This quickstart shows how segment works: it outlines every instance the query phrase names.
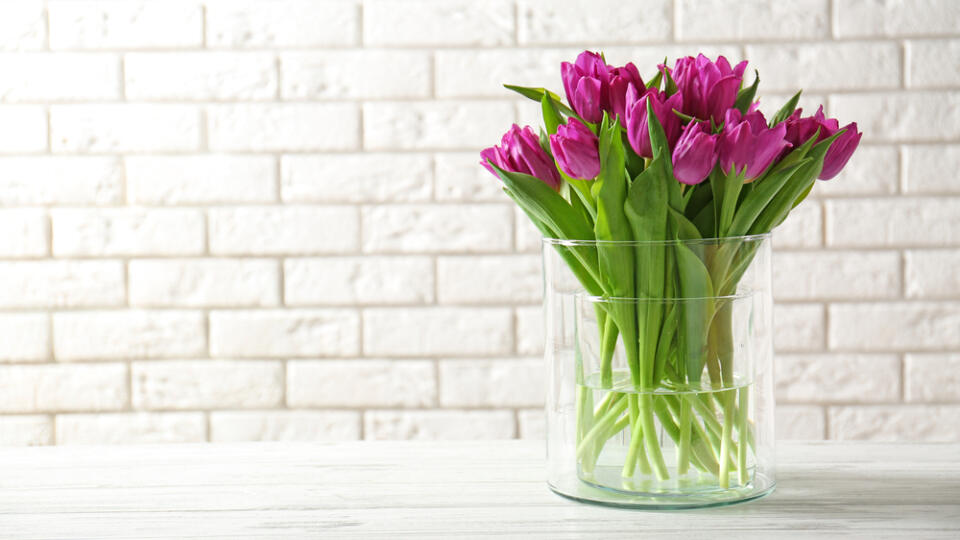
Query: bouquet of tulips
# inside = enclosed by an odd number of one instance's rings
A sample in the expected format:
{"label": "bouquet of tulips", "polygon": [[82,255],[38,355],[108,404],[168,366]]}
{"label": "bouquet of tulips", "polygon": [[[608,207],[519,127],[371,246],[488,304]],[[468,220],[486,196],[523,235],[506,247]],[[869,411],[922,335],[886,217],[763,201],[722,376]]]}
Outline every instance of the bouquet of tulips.
{"label": "bouquet of tulips", "polygon": [[[757,107],[758,75],[749,86],[742,84],[746,61],[733,66],[722,56],[713,61],[704,56],[679,58],[671,68],[663,63],[646,83],[635,65],[609,66],[602,55],[587,51],[560,67],[566,100],[544,88],[505,86],[542,104],[543,127],[538,131],[513,125],[498,145],[482,150],[482,165],[502,180],[504,190],[547,238],[568,240],[554,245],[587,294],[593,297],[638,299],[719,298],[716,302],[682,310],[655,303],[598,304],[597,319],[602,359],[597,379],[600,388],[630,388],[609,394],[597,407],[578,394],[578,458],[582,469],[591,469],[604,442],[625,428],[631,431],[630,451],[623,466],[623,477],[632,476],[637,463],[663,480],[669,476],[653,428],[655,414],[678,446],[678,471],[683,474],[691,464],[718,477],[720,485],[726,487],[731,469],[740,471],[741,484],[746,482],[745,456],[753,435],[733,396],[722,393],[703,399],[654,401],[650,394],[657,389],[733,388],[733,354],[729,307],[721,300],[733,294],[753,256],[751,243],[727,242],[711,253],[698,252],[684,240],[743,238],[770,232],[809,194],[817,179],[828,180],[839,174],[862,138],[854,122],[840,129],[838,120],[825,118],[821,107],[813,116],[802,116],[798,93],[768,119]],[[610,361],[619,342],[630,370],[615,374]],[[731,437],[738,430],[739,450]],[[629,250],[615,242],[630,242]]]}

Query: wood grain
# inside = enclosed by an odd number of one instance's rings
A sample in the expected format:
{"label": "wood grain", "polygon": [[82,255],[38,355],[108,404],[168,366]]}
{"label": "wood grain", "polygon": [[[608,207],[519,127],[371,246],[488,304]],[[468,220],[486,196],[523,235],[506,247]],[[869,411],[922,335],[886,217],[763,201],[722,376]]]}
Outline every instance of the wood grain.
{"label": "wood grain", "polygon": [[444,442],[384,441],[329,443],[262,443],[95,447],[74,446],[0,449],[0,538],[37,539],[118,538],[540,538],[797,538],[960,538],[960,445],[837,443],[792,443],[778,449],[778,487],[774,494],[758,501],[724,508],[663,512],[612,509],[573,502],[551,493],[544,482],[544,443],[525,441]]}

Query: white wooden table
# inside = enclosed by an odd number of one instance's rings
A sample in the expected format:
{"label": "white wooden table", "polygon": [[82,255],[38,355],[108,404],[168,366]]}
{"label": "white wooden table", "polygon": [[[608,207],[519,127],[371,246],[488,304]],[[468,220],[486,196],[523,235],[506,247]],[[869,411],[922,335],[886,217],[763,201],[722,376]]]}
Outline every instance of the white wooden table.
{"label": "white wooden table", "polygon": [[544,443],[528,441],[485,442],[407,442],[263,443],[111,447],[0,448],[0,538],[32,539],[87,538],[429,538],[507,537],[536,538],[781,538],[785,537],[850,538],[960,538],[960,445],[911,445],[815,443],[782,445],[778,450],[778,490],[763,500],[722,508],[661,512],[614,509],[573,502],[550,492],[544,482]]}

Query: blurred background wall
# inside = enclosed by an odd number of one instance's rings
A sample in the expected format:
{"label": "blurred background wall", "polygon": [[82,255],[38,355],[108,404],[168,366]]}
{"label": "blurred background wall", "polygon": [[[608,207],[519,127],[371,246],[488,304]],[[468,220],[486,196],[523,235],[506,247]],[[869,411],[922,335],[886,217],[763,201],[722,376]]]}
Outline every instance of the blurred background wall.
{"label": "blurred background wall", "polygon": [[817,189],[775,234],[778,432],[784,438],[959,440],[960,429],[960,3],[947,0],[645,0],[590,0],[94,1],[0,2],[0,408],[0,443],[10,445],[285,439],[541,437],[543,394],[538,236],[478,164],[478,150],[497,142],[511,122],[535,123],[538,107],[501,89],[504,82],[561,88],[558,65],[585,48],[602,49],[612,64],[633,60],[648,78],[659,60],[700,52],[748,60],[760,73],[762,108],[772,113],[800,86],[806,112],[823,103],[828,114],[859,123],[864,143],[842,175]]}

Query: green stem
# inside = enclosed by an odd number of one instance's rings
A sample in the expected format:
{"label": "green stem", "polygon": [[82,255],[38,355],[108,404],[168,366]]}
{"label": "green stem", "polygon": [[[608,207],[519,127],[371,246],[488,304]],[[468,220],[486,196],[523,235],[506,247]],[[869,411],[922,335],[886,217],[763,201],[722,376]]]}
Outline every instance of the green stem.
{"label": "green stem", "polygon": [[690,454],[691,430],[691,407],[686,396],[682,394],[680,396],[680,423],[679,430],[680,440],[678,445],[677,458],[677,473],[683,475],[687,473],[689,468]]}
{"label": "green stem", "polygon": [[642,423],[644,446],[658,480],[662,481],[669,479],[669,474],[657,439],[653,417],[653,410],[654,406],[653,397],[650,393],[644,393],[639,396],[639,410],[640,422]]}
{"label": "green stem", "polygon": [[638,399],[636,394],[631,394],[628,396],[629,402],[629,414],[631,429],[631,439],[622,472],[623,478],[631,478],[634,474],[638,458],[637,454],[641,444],[642,438],[642,425],[638,420],[639,416],[638,407]]}
{"label": "green stem", "polygon": [[724,393],[724,418],[721,442],[720,463],[720,469],[718,477],[718,482],[721,488],[729,488],[729,478],[732,440],[732,429],[735,422],[733,415],[733,404],[734,396],[731,390]]}
{"label": "green stem", "polygon": [[616,398],[610,409],[594,424],[577,447],[576,452],[578,456],[583,456],[587,450],[592,444],[611,424],[615,424],[617,417],[627,408],[627,402],[624,398],[626,394],[618,393]]}
{"label": "green stem", "polygon": [[746,485],[748,481],[747,461],[747,457],[749,445],[746,440],[749,432],[749,427],[747,421],[748,407],[749,401],[748,386],[742,386],[739,391],[739,410],[737,416],[738,423],[737,427],[740,439],[737,455],[738,459],[738,479],[741,486]]}
{"label": "green stem", "polygon": [[612,388],[612,362],[619,333],[619,331],[612,317],[607,314],[603,323],[602,331],[601,354],[601,388]]}

